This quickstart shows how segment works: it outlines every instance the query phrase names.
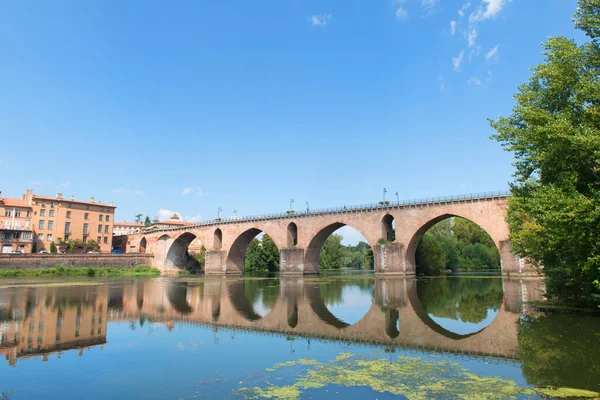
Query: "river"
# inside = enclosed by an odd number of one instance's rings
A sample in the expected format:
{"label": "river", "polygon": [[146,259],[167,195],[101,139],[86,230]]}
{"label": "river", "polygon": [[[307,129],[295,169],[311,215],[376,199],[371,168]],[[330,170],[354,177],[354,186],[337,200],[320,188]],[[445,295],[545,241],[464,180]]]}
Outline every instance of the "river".
{"label": "river", "polygon": [[429,279],[377,279],[368,273],[296,278],[214,278],[204,277],[90,280],[4,280],[0,282],[0,351],[6,359],[0,364],[0,391],[6,399],[114,399],[268,398],[289,399],[372,398],[442,399],[600,397],[600,318],[590,314],[538,310],[530,302],[543,300],[543,280],[490,277],[452,277]]}

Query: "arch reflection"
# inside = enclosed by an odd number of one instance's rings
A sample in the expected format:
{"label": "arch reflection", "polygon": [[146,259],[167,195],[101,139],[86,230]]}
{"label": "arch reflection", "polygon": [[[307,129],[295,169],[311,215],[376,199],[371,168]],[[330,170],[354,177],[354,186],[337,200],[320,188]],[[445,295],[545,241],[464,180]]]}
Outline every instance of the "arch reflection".
{"label": "arch reflection", "polygon": [[269,279],[250,279],[248,280],[241,280],[228,284],[229,297],[235,309],[249,321],[256,321],[265,317],[270,313],[278,299],[279,295],[279,283]]}

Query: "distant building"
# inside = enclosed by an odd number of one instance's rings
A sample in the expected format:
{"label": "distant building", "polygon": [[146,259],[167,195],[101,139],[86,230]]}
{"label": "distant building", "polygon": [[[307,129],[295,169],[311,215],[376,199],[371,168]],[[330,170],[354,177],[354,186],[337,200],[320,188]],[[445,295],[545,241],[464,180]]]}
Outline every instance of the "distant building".
{"label": "distant building", "polygon": [[177,214],[173,214],[173,215],[170,219],[165,221],[156,222],[151,226],[147,228],[150,229],[159,229],[178,228],[178,227],[194,225],[194,224],[195,223],[182,221],[178,215]]}
{"label": "distant building", "polygon": [[31,253],[34,240],[34,236],[32,218],[32,208],[24,199],[8,198],[2,197],[0,191],[0,253],[11,253],[15,251],[20,251],[24,253]]}
{"label": "distant building", "polygon": [[119,236],[123,235],[136,234],[141,232],[145,225],[141,223],[132,222],[128,222],[115,222],[113,228],[113,236]]}
{"label": "distant building", "polygon": [[35,195],[32,190],[28,190],[22,199],[33,209],[32,221],[37,250],[50,250],[50,242],[57,242],[59,238],[86,241],[93,240],[97,242],[100,251],[110,253],[112,244],[112,236],[114,220],[114,215],[116,207],[112,204],[105,204],[95,201],[94,196],[88,201],[75,200],[72,196],[70,200],[62,197],[62,193],[58,193],[55,197]]}

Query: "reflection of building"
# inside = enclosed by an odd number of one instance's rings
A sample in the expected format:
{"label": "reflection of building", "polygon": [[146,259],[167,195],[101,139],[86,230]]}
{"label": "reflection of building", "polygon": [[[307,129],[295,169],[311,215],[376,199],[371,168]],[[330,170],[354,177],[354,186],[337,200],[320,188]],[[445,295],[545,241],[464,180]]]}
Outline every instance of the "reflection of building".
{"label": "reflection of building", "polygon": [[32,221],[31,217],[32,213],[32,209],[28,203],[23,199],[9,198],[3,198],[0,191],[0,253],[10,253],[14,251],[20,251],[24,253],[28,253],[32,252],[33,236]]}
{"label": "reflection of building", "polygon": [[42,289],[29,289],[5,301],[0,300],[3,317],[10,320],[0,323],[0,353],[5,355],[9,365],[15,365],[17,358],[41,354],[45,361],[47,354],[73,348],[81,348],[106,343],[107,311],[107,290],[100,288],[96,295],[88,296],[83,295],[87,288],[76,288],[70,289],[64,288],[50,290]]}
{"label": "reflection of building", "polygon": [[139,233],[143,229],[145,225],[140,223],[132,222],[128,222],[115,222],[113,229],[113,236],[127,235]]}

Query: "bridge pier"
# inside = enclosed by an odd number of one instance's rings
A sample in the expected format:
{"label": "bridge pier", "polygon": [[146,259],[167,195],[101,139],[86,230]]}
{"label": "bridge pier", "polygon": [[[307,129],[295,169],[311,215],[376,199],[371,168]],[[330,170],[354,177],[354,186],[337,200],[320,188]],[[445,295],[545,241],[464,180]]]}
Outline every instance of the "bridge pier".
{"label": "bridge pier", "polygon": [[206,251],[205,260],[205,275],[223,275],[227,273],[226,269],[227,255],[225,251]]}
{"label": "bridge pier", "polygon": [[408,276],[415,275],[415,271],[410,266],[411,264],[405,262],[405,246],[401,243],[390,243],[388,244],[379,244],[374,247],[374,269],[376,275],[382,275],[391,276],[395,275],[400,276]]}
{"label": "bridge pier", "polygon": [[305,273],[304,262],[304,249],[298,248],[282,248],[280,251],[280,275],[302,275]]}

